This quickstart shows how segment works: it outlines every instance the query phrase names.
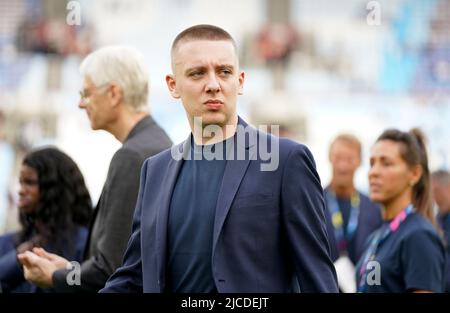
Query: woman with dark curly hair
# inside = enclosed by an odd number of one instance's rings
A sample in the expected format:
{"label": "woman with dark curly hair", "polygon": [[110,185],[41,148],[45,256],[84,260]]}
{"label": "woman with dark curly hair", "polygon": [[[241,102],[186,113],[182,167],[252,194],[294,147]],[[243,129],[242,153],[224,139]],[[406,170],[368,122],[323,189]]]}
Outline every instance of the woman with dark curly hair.
{"label": "woman with dark curly hair", "polygon": [[20,265],[16,259],[16,254],[29,250],[35,247],[43,247],[48,251],[61,255],[70,260],[81,261],[88,233],[87,229],[92,210],[92,203],[81,172],[73,160],[66,154],[55,148],[45,148],[31,152],[24,158],[20,171],[19,212],[19,218],[22,228],[19,232],[7,234],[0,237],[0,286],[3,292],[40,292],[40,289],[26,282]]}

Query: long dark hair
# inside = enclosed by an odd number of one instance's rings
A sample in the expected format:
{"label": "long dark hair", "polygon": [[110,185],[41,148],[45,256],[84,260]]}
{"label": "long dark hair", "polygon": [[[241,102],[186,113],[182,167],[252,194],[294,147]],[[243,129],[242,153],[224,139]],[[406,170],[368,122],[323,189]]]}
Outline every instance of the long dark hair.
{"label": "long dark hair", "polygon": [[420,165],[422,169],[422,174],[418,182],[413,187],[413,197],[412,202],[418,212],[430,221],[434,225],[436,225],[433,210],[431,187],[430,173],[428,165],[428,159],[425,142],[425,138],[423,133],[420,129],[414,128],[408,132],[404,132],[396,129],[390,129],[386,130],[378,137],[377,141],[384,140],[390,140],[399,143],[401,157],[410,167]]}
{"label": "long dark hair", "polygon": [[55,253],[61,254],[65,251],[74,252],[74,234],[78,226],[88,226],[92,212],[92,203],[82,175],[76,163],[66,154],[55,148],[43,148],[30,153],[23,159],[23,165],[33,168],[37,172],[40,195],[37,209],[32,213],[21,212],[19,216],[22,229],[19,235],[19,241],[23,242],[38,237],[37,245],[50,245]]}

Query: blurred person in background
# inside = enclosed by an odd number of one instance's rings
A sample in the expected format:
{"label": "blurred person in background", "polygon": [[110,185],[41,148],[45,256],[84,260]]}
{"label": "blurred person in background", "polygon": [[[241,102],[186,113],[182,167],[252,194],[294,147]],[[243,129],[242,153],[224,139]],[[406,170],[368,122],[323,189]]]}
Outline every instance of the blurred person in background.
{"label": "blurred person in background", "polygon": [[357,266],[357,275],[358,291],[366,293],[389,292],[443,292],[444,288],[445,254],[444,246],[436,228],[433,210],[430,174],[428,167],[428,159],[423,135],[420,130],[414,129],[409,132],[405,132],[394,129],[390,129],[383,132],[378,138],[371,151],[369,176],[370,192],[370,199],[382,205],[383,225],[371,235],[366,245],[366,249]]}
{"label": "blurred person in background", "polygon": [[16,254],[42,247],[49,251],[60,255],[71,260],[81,262],[87,238],[89,221],[92,213],[92,205],[90,196],[79,168],[71,158],[56,148],[45,148],[31,152],[25,156],[20,170],[19,211],[19,220],[22,228],[19,232],[6,234],[0,237],[0,284],[3,292],[40,292],[43,291],[25,280],[20,263],[17,262]]}
{"label": "blurred person in background", "polygon": [[5,131],[6,127],[6,117],[4,112],[0,110],[0,234],[2,234],[5,230],[8,213],[9,203],[10,177],[11,178],[14,165],[14,152],[13,148],[11,144],[7,142],[6,137]]}
{"label": "blurred person in background", "polygon": [[355,266],[364,250],[364,244],[370,234],[382,225],[380,206],[374,203],[354,186],[354,178],[356,171],[361,164],[362,147],[358,138],[350,134],[340,134],[332,142],[329,149],[329,158],[332,168],[332,178],[330,184],[324,189],[325,200],[331,222],[327,224],[329,235],[334,236],[334,240],[329,241],[336,244],[331,247],[333,254],[334,262],[340,257],[348,257]]}
{"label": "blurred person in background", "polygon": [[444,233],[446,249],[447,253],[446,280],[446,287],[445,291],[450,293],[450,173],[445,170],[440,170],[433,172],[431,176],[432,180],[432,184],[433,196],[439,210],[437,218],[438,223]]}
{"label": "blurred person in background", "polygon": [[96,292],[103,286],[108,278],[120,265],[131,231],[132,218],[138,193],[140,171],[144,160],[170,147],[171,141],[165,132],[150,116],[147,103],[149,78],[142,54],[133,48],[122,46],[108,46],[93,52],[84,59],[80,67],[84,80],[79,107],[86,111],[93,130],[101,129],[107,131],[124,145],[112,157],[105,183],[95,211],[88,238],[88,242],[81,267],[81,283],[68,285],[66,278],[70,271],[66,267],[69,260],[42,250],[22,254],[17,256],[24,266],[25,277],[30,281],[42,287],[51,287],[58,292]]}

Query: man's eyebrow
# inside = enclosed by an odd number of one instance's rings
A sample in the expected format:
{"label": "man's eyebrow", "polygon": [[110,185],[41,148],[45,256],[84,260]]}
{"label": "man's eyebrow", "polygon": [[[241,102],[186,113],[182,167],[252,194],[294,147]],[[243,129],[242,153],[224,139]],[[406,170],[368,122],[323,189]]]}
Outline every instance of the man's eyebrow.
{"label": "man's eyebrow", "polygon": [[[193,66],[188,68],[183,72],[186,74],[188,74],[195,71],[204,71],[208,68],[207,67],[203,65],[198,65],[200,66]],[[233,70],[234,72],[235,66],[231,64],[230,64],[219,64],[215,66],[216,71],[217,69],[221,70],[224,69]]]}
{"label": "man's eyebrow", "polygon": [[184,72],[187,73],[198,70],[205,70],[206,67],[204,66],[195,66],[187,68]]}
{"label": "man's eyebrow", "polygon": [[234,70],[235,66],[234,68],[234,65],[230,64],[221,64],[217,66],[217,68],[222,69],[227,69]]}

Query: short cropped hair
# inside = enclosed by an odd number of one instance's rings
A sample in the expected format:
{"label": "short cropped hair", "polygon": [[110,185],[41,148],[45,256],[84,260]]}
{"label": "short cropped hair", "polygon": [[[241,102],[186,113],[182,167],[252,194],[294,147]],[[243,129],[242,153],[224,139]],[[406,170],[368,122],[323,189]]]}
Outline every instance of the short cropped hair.
{"label": "short cropped hair", "polygon": [[237,47],[235,42],[231,35],[228,32],[221,28],[213,25],[203,24],[199,24],[201,25],[196,25],[188,28],[183,31],[177,35],[173,42],[171,49],[172,55],[179,43],[183,41],[198,40],[203,40],[222,41],[220,40],[230,41],[233,45],[237,52]]}
{"label": "short cropped hair", "polygon": [[107,46],[91,53],[83,60],[80,66],[80,73],[85,76],[88,75],[96,86],[113,82],[117,83],[123,90],[124,98],[124,103],[129,106],[134,112],[146,112],[148,109],[147,103],[149,90],[149,75],[145,64],[143,55],[135,49],[127,46]]}
{"label": "short cropped hair", "polygon": [[344,133],[339,135],[334,139],[330,145],[329,150],[329,156],[331,156],[331,152],[333,147],[335,143],[339,142],[343,142],[355,148],[358,152],[360,159],[362,158],[362,146],[360,140],[355,136],[351,134]]}
{"label": "short cropped hair", "polygon": [[432,181],[434,181],[443,186],[450,186],[450,172],[449,172],[445,170],[437,170],[432,173],[431,176]]}

